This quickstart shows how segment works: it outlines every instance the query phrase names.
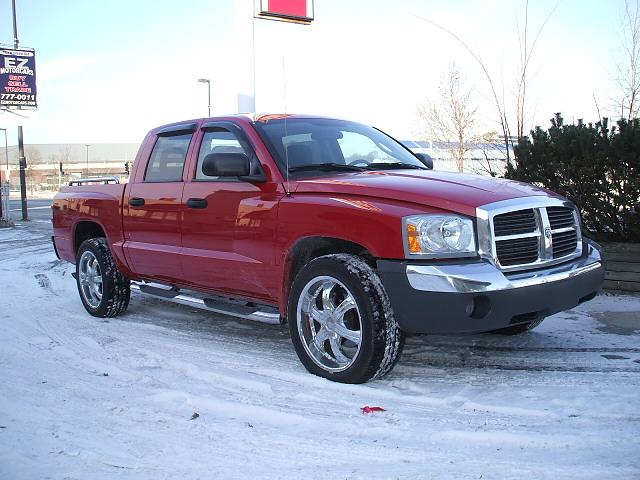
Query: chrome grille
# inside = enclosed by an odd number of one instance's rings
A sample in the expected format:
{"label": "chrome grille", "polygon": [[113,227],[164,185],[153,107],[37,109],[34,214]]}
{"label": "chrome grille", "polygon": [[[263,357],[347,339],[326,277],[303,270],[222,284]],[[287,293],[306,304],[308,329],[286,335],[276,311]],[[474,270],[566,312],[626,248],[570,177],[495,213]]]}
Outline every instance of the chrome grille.
{"label": "chrome grille", "polygon": [[480,252],[482,256],[489,257],[504,271],[513,271],[531,269],[558,263],[577,257],[582,253],[582,239],[576,210],[570,202],[548,197],[534,197],[509,200],[486,205],[477,209]]}
{"label": "chrome grille", "polygon": [[547,207],[546,210],[549,220],[551,228],[555,230],[555,229],[566,228],[575,226],[575,221],[572,209],[564,207]]}
{"label": "chrome grille", "polygon": [[577,234],[575,230],[553,233],[552,238],[553,259],[565,256],[574,252],[577,245]]}
{"label": "chrome grille", "polygon": [[537,228],[536,217],[533,209],[526,209],[502,214],[494,216],[494,234],[497,236],[504,236],[521,234],[534,232]]}
{"label": "chrome grille", "polygon": [[506,266],[525,264],[538,260],[539,242],[539,237],[525,237],[500,241],[496,241],[496,253],[501,265]]}

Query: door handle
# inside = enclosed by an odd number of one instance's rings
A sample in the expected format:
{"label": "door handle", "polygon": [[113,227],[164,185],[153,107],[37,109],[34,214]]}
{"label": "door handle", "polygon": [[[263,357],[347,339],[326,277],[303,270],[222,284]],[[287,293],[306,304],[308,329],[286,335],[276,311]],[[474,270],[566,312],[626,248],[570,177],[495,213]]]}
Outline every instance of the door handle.
{"label": "door handle", "polygon": [[134,197],[129,199],[129,205],[135,207],[142,206],[145,204],[145,200],[144,198]]}
{"label": "door handle", "polygon": [[191,208],[202,209],[207,208],[209,202],[205,199],[197,198],[189,198],[186,203],[187,207]]}

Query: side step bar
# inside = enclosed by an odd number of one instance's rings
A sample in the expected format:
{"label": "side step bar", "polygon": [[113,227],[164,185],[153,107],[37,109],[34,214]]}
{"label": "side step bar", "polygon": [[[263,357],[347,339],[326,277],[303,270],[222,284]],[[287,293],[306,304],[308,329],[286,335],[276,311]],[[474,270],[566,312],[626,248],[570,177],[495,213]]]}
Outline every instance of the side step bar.
{"label": "side step bar", "polygon": [[178,288],[171,288],[154,284],[142,283],[131,281],[131,289],[145,294],[180,304],[205,310],[217,313],[269,324],[277,325],[282,323],[278,309],[274,307],[263,305],[259,305],[252,302],[245,302],[229,299],[222,297],[200,297],[183,293]]}

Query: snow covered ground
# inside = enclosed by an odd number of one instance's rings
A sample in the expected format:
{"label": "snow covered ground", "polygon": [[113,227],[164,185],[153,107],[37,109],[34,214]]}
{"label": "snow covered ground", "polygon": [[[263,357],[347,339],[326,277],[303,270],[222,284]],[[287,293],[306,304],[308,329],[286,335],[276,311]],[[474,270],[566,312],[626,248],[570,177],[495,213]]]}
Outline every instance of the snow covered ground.
{"label": "snow covered ground", "polygon": [[[640,296],[602,296],[572,311],[549,318],[535,331],[514,339],[489,335],[446,337],[412,336],[397,368],[385,379],[358,386],[335,384],[308,374],[295,357],[286,329],[234,320],[135,295],[126,315],[102,321],[86,314],[78,298],[71,266],[56,260],[49,241],[50,225],[45,217],[0,233],[0,479],[147,479],[300,478],[347,479],[365,478],[484,479],[640,479]],[[385,407],[385,412],[363,415],[360,410],[364,405]]]}

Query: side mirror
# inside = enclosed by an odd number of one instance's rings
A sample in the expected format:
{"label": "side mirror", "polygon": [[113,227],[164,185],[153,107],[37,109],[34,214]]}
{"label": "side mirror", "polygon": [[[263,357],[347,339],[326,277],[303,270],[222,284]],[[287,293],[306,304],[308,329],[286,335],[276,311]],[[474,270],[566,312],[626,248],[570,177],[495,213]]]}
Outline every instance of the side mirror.
{"label": "side mirror", "polygon": [[433,162],[432,158],[428,155],[423,153],[415,153],[414,155],[429,169],[433,170]]}
{"label": "side mirror", "polygon": [[202,166],[202,173],[207,176],[216,177],[242,177],[250,175],[250,162],[248,157],[243,153],[211,153],[204,158]]}

